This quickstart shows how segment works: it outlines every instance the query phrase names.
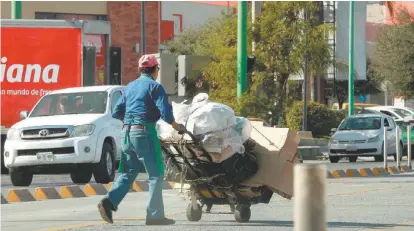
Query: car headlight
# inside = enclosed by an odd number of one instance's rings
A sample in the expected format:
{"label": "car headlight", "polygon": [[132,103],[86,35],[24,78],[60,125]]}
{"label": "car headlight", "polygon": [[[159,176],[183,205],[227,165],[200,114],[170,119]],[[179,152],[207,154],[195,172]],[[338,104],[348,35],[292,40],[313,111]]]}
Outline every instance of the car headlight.
{"label": "car headlight", "polygon": [[380,141],[379,140],[379,135],[376,136],[368,139],[368,143],[372,143]]}
{"label": "car headlight", "polygon": [[71,137],[75,137],[88,136],[92,134],[95,128],[95,125],[79,125],[81,126],[76,126],[74,127],[70,136]]}
{"label": "car headlight", "polygon": [[20,138],[20,130],[16,129],[10,128],[7,133],[7,139],[12,140],[19,140]]}
{"label": "car headlight", "polygon": [[335,144],[339,143],[337,142],[339,141],[331,138],[330,141],[330,143]]}

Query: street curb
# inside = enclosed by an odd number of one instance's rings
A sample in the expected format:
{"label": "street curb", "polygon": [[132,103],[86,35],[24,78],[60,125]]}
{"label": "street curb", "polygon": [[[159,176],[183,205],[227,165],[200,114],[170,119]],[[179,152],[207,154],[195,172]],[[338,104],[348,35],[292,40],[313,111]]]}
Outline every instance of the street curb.
{"label": "street curb", "polygon": [[[105,195],[113,185],[113,181],[108,184],[101,184],[93,183],[87,184],[82,188],[78,185],[66,185],[60,187],[60,195],[54,187],[37,187],[34,194],[33,196],[28,189],[11,189],[8,193],[7,199],[1,193],[1,204],[6,204],[18,202],[25,202],[57,199],[80,198],[90,196]],[[327,170],[327,178],[334,179],[360,177],[375,177],[386,176],[414,171],[407,166],[402,166],[398,169],[397,167],[388,167],[386,171],[383,167],[352,169],[348,169],[344,170],[340,169],[336,169],[331,171]],[[148,181],[134,181],[131,188],[130,192],[147,192],[149,189]],[[181,189],[181,184],[172,182],[164,182],[163,186],[163,190]],[[183,189],[187,189],[189,185],[185,184],[184,185]]]}
{"label": "street curb", "polygon": [[10,189],[8,193],[8,202],[21,202],[36,201],[36,200],[29,191],[28,189]]}
{"label": "street curb", "polygon": [[71,198],[77,198],[86,197],[86,195],[81,189],[78,185],[71,185],[69,186],[63,186],[61,187],[61,191],[60,196],[61,194],[62,199]]}
{"label": "street curb", "polygon": [[[65,185],[60,187],[60,194],[55,187],[37,187],[33,194],[27,189],[10,189],[8,193],[7,198],[1,194],[1,204],[5,204],[21,202],[38,201],[61,199],[75,198],[79,198],[91,196],[101,196],[105,195],[110,189],[113,185],[113,181],[107,184],[103,184],[93,183],[87,184],[82,188],[78,185]],[[134,181],[134,182],[129,192],[149,192],[149,186],[148,181],[141,180],[139,181]],[[163,186],[163,190],[173,190],[176,183],[171,182],[164,182]]]}
{"label": "street curb", "polygon": [[42,200],[58,199],[62,199],[62,198],[54,187],[39,187],[35,189],[34,198],[39,201]]}

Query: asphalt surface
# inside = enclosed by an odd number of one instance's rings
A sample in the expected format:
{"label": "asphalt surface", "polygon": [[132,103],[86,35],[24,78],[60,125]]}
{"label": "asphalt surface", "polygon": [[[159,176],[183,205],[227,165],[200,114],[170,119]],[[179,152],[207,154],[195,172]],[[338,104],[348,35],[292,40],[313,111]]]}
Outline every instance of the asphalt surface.
{"label": "asphalt surface", "polygon": [[[188,222],[185,215],[186,202],[172,190],[164,190],[164,200],[167,216],[176,220],[175,226],[159,227],[145,227],[145,212],[147,193],[129,193],[114,215],[115,223],[111,225],[103,223],[95,206],[101,198],[98,196],[79,199],[69,199],[7,204],[1,206],[1,229],[7,231],[18,231],[25,230],[30,231],[49,230],[85,231],[106,230],[128,231],[137,230],[147,231],[158,230],[178,230],[182,231],[191,230],[258,230],[262,231],[271,230],[293,230],[294,223],[293,210],[294,199],[290,201],[275,195],[270,204],[261,204],[252,206],[252,217],[249,223],[237,223],[229,212],[229,206],[214,206],[211,214],[204,214],[200,222]],[[414,209],[412,205],[414,201],[414,173],[383,177],[365,178],[327,179],[327,220],[328,230],[340,231],[367,230],[414,230]]]}
{"label": "asphalt surface", "polygon": [[[6,196],[10,189],[21,188],[28,188],[30,192],[31,190],[33,193],[36,187],[55,187],[58,189],[63,185],[74,185],[71,180],[69,174],[52,175],[35,175],[32,184],[28,187],[14,187],[10,180],[9,175],[3,174],[5,175],[1,175],[1,193]],[[342,169],[344,170],[354,168],[354,169],[365,168],[383,167],[383,162],[375,162],[373,157],[363,157],[358,159],[358,161],[354,163],[351,163],[347,160],[340,160],[339,163],[331,163],[328,161],[303,161],[307,163],[325,164],[329,170]],[[394,161],[393,157],[388,157],[388,166],[396,166],[396,162]],[[137,180],[147,180],[147,174],[142,174],[142,173],[138,175]],[[403,157],[402,165],[407,165],[407,157]],[[95,182],[92,177],[91,183]],[[118,172],[115,179],[119,176]]]}

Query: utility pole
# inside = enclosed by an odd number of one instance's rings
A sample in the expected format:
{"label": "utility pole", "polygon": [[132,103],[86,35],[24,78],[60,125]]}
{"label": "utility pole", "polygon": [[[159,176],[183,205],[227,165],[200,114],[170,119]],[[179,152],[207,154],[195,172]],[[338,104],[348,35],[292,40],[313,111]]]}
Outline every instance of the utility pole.
{"label": "utility pole", "polygon": [[11,1],[11,19],[21,19],[22,17],[22,2],[20,1]]}
{"label": "utility pole", "polygon": [[243,95],[247,88],[247,78],[246,80],[247,70],[247,23],[248,5],[248,1],[238,1],[238,35],[237,54],[238,68],[237,91],[237,97],[239,98]]}
{"label": "utility pole", "polygon": [[145,2],[143,1],[141,1],[141,45],[142,49],[141,50],[143,55],[146,54],[146,47],[145,30]]}
{"label": "utility pole", "polygon": [[[306,131],[307,129],[307,102],[308,74],[308,51],[307,53],[308,45],[308,37],[307,32],[309,31],[306,31],[305,34],[305,42],[304,40],[305,46],[304,64],[303,79],[304,77],[303,90],[303,102],[304,100],[303,107],[303,112],[302,127],[302,131]],[[308,17],[308,13],[305,9],[304,16],[304,18],[307,23]]]}
{"label": "utility pole", "polygon": [[353,115],[354,113],[354,1],[350,1],[349,4],[350,4],[349,13],[349,65],[349,69],[348,73],[349,77],[348,82],[349,86],[348,87],[348,95],[349,111],[349,115]]}

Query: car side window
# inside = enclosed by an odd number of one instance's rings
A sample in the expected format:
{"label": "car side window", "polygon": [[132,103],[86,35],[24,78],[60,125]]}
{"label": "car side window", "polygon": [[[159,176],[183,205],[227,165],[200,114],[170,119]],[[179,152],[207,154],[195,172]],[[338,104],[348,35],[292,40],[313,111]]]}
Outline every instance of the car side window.
{"label": "car side window", "polygon": [[114,108],[116,105],[118,101],[122,95],[122,92],[121,91],[117,91],[113,93],[111,97],[111,112],[113,112]]}
{"label": "car side window", "polygon": [[380,112],[389,116],[395,118],[395,117],[396,116],[391,113],[387,111],[380,110]]}
{"label": "car side window", "polygon": [[390,127],[390,125],[388,119],[385,118],[384,121],[384,126],[386,127]]}

